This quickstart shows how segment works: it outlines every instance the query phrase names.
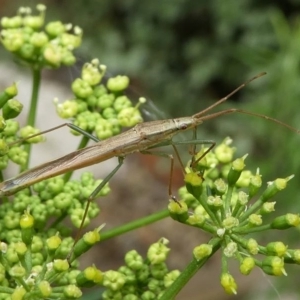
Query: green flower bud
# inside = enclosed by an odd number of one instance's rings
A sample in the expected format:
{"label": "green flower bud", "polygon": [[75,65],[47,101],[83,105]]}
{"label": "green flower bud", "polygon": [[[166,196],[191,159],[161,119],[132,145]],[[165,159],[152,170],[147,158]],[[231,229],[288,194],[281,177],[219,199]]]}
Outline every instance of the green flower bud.
{"label": "green flower bud", "polygon": [[237,254],[238,248],[237,243],[233,242],[229,242],[224,249],[223,252],[226,257],[233,257]]}
{"label": "green flower bud", "polygon": [[174,270],[165,275],[164,280],[164,286],[167,288],[173,284],[175,280],[179,277],[180,273],[180,271],[178,270]]}
{"label": "green flower bud", "polygon": [[46,245],[49,251],[53,252],[60,246],[62,241],[61,242],[61,238],[57,235],[53,235],[55,236],[52,236],[46,240]]}
{"label": "green flower bud", "polygon": [[13,293],[11,295],[11,299],[14,300],[22,300],[26,293],[26,291],[24,287],[23,286],[19,286],[15,288]]}
{"label": "green flower bud", "polygon": [[22,236],[22,240],[26,245],[30,245],[32,241],[33,235],[33,233],[34,219],[32,215],[30,215],[29,211],[25,211],[23,215],[21,216],[20,220],[20,224]]}
{"label": "green flower bud", "polygon": [[127,107],[129,108],[124,108],[123,110],[119,112],[117,117],[119,122],[121,126],[126,127],[131,127],[143,121],[143,119],[140,113],[136,107]]}
{"label": "green flower bud", "polygon": [[200,226],[204,224],[206,219],[206,217],[205,216],[200,214],[195,214],[195,213],[191,215],[190,214],[187,220],[186,221],[187,224],[194,225],[198,225]]}
{"label": "green flower bud", "polygon": [[246,248],[249,252],[250,254],[255,255],[258,253],[259,248],[258,244],[256,240],[252,238],[251,238],[247,241]]}
{"label": "green flower bud", "polygon": [[26,275],[26,271],[24,267],[17,265],[14,266],[9,269],[9,274],[13,277],[21,278],[25,276]]}
{"label": "green flower bud", "polygon": [[96,284],[101,284],[103,280],[103,276],[102,272],[93,265],[93,266],[88,267],[76,277],[76,281],[78,285],[86,287],[93,286]]}
{"label": "green flower bud", "polygon": [[54,197],[53,201],[54,201],[53,203],[55,207],[56,208],[60,210],[65,210],[71,206],[72,205],[72,201],[73,199],[72,195],[64,193],[61,193]]}
{"label": "green flower bud", "polygon": [[105,94],[101,96],[98,99],[97,103],[97,107],[98,107],[102,109],[104,109],[112,106],[114,102],[115,97],[114,94]]}
{"label": "green flower bud", "polygon": [[13,84],[5,89],[5,93],[9,99],[13,98],[14,97],[18,94],[17,84],[15,83],[13,83]]}
{"label": "green flower bud", "polygon": [[25,254],[27,250],[27,247],[25,243],[21,242],[17,242],[15,245],[15,250],[19,257],[23,257]]}
{"label": "green flower bud", "polygon": [[221,284],[225,291],[227,293],[232,295],[233,294],[237,295],[237,285],[233,277],[233,276],[228,273],[222,273],[221,278]]}
{"label": "green flower bud", "polygon": [[221,208],[222,206],[223,208],[223,201],[220,196],[208,196],[207,200],[207,204],[209,205],[212,210],[217,210]]}
{"label": "green flower bud", "polygon": [[112,136],[113,136],[112,125],[111,123],[104,119],[99,119],[96,124],[95,129],[95,133],[98,139],[103,140],[108,138]]}
{"label": "green flower bud", "polygon": [[76,62],[76,57],[74,56],[72,52],[65,49],[64,50],[63,52],[62,50],[62,55],[61,60],[62,64],[66,66],[71,66],[75,64]]}
{"label": "green flower bud", "polygon": [[0,108],[1,108],[5,105],[8,100],[13,98],[14,97],[18,94],[18,91],[16,83],[13,83],[13,84],[5,89],[4,92],[0,93]]}
{"label": "green flower bud", "polygon": [[36,30],[42,27],[44,23],[44,14],[39,15],[41,16],[33,16],[29,15],[24,17],[23,20],[23,25],[26,26],[27,26],[35,30]]}
{"label": "green flower bud", "polygon": [[14,248],[13,245],[10,245],[7,249],[6,256],[5,256],[7,260],[10,264],[11,265],[15,263],[18,263],[19,262],[19,258],[17,253]]}
{"label": "green flower bud", "polygon": [[151,291],[146,291],[142,293],[141,296],[141,300],[153,300],[157,299],[157,297],[155,293]]}
{"label": "green flower bud", "polygon": [[58,45],[50,43],[48,43],[43,49],[43,58],[44,58],[46,63],[50,65],[50,66],[54,68],[58,68],[61,65],[62,55],[61,47]]}
{"label": "green flower bud", "polygon": [[33,55],[34,57],[35,48],[32,44],[28,43],[24,43],[19,50],[18,53],[22,58],[26,60],[28,59],[32,59]]}
{"label": "green flower bud", "polygon": [[65,287],[64,288],[63,292],[65,297],[68,298],[72,299],[79,298],[82,296],[82,293],[80,289],[75,285],[69,285]]}
{"label": "green flower bud", "polygon": [[55,261],[54,259],[53,265],[53,269],[57,272],[63,272],[68,270],[70,266],[67,260],[68,259],[56,259]]}
{"label": "green flower bud", "polygon": [[24,43],[24,39],[23,34],[19,31],[12,32],[7,30],[2,30],[1,32],[2,36],[2,40],[1,41],[3,45],[7,50],[11,52],[15,52],[19,50],[22,46]]}
{"label": "green flower bud", "polygon": [[287,276],[286,272],[284,268],[284,259],[276,256],[267,256],[262,262],[262,269],[266,274],[270,275],[279,276],[283,275]]}
{"label": "green flower bud", "polygon": [[129,79],[127,76],[123,76],[119,75],[113,78],[110,78],[107,82],[107,87],[110,91],[115,92],[119,92],[125,90],[129,85]]}
{"label": "green flower bud", "polygon": [[245,167],[244,161],[247,156],[247,154],[240,158],[237,159],[232,162],[232,165],[227,177],[229,186],[234,186],[236,183]]}
{"label": "green flower bud", "polygon": [[126,282],[126,277],[121,273],[116,271],[112,271],[112,270],[104,273],[103,282],[102,281],[103,286],[112,290],[115,291],[121,290],[121,289],[124,285]]}
{"label": "green flower bud", "polygon": [[287,184],[288,181],[294,177],[294,175],[292,175],[284,179],[283,178],[279,178],[272,182],[269,182],[268,185],[267,189],[264,192],[261,198],[264,202],[268,200],[278,193],[280,191],[286,188]]}
{"label": "green flower bud", "polygon": [[236,183],[237,188],[238,187],[241,187],[248,188],[250,183],[250,180],[253,175],[252,175],[251,171],[247,170],[243,171],[242,171],[240,176]]}
{"label": "green flower bud", "polygon": [[83,99],[88,97],[93,94],[93,90],[89,83],[80,78],[77,78],[72,84],[72,90],[75,95],[79,98],[83,98]]}
{"label": "green flower bud", "polygon": [[4,130],[6,126],[6,122],[3,116],[0,115],[0,133]]}
{"label": "green flower bud", "polygon": [[180,222],[185,222],[189,217],[187,204],[185,202],[181,201],[177,202],[178,201],[170,201],[168,207],[169,213],[170,211],[170,216],[175,220],[179,221]]}
{"label": "green flower bud", "polygon": [[193,249],[193,254],[196,260],[199,261],[211,255],[212,251],[213,250],[212,245],[206,244],[201,244]]}
{"label": "green flower bud", "polygon": [[19,129],[19,123],[13,120],[10,120],[10,119],[6,121],[6,127],[4,129],[3,133],[6,137],[15,136],[17,132]]}
{"label": "green flower bud", "polygon": [[273,220],[271,224],[271,228],[276,229],[282,230],[287,229],[293,227],[297,227],[300,223],[300,218],[298,214],[293,214],[289,213],[282,216],[277,217]]}
{"label": "green flower bud", "polygon": [[23,108],[23,106],[18,100],[14,99],[9,99],[3,107],[2,111],[4,119],[12,119],[17,117],[21,112]]}
{"label": "green flower bud", "polygon": [[72,100],[66,100],[65,102],[57,104],[56,107],[56,111],[59,116],[64,119],[73,118],[78,112],[78,105],[76,101]]}
{"label": "green flower bud", "polygon": [[248,196],[245,192],[241,191],[238,193],[238,197],[237,202],[240,204],[238,205],[244,206],[248,204],[248,202],[249,194]]}
{"label": "green flower bud", "polygon": [[143,265],[143,268],[137,271],[136,274],[136,279],[138,282],[146,284],[149,278],[150,274],[149,266],[147,265]]}
{"label": "green flower bud", "polygon": [[285,262],[290,263],[295,263],[300,264],[300,251],[299,249],[295,250],[290,250],[292,249],[288,250],[287,254],[284,259]]}
{"label": "green flower bud", "polygon": [[230,216],[222,220],[222,226],[227,230],[229,230],[239,225],[239,220],[236,218],[232,216]]}
{"label": "green flower bud", "polygon": [[275,207],[276,202],[265,202],[261,208],[259,212],[261,214],[267,214],[272,212],[275,211],[274,205]]}
{"label": "green flower bud", "polygon": [[39,283],[38,284],[38,288],[40,292],[43,297],[43,298],[47,298],[50,297],[51,293],[52,293],[52,289],[49,282],[44,280]]}
{"label": "green flower bud", "polygon": [[255,260],[251,257],[247,257],[243,259],[240,264],[240,272],[244,275],[249,275],[251,271],[252,271],[255,266]]}
{"label": "green flower bud", "polygon": [[104,75],[106,70],[106,66],[102,65],[99,66],[99,62],[95,62],[97,63],[87,63],[83,66],[81,76],[83,81],[87,82],[89,85],[93,86],[98,84],[101,80]]}
{"label": "green flower bud", "polygon": [[215,190],[218,195],[222,195],[226,193],[227,189],[227,185],[223,179],[219,178],[218,179],[214,181],[214,184]]}
{"label": "green flower bud", "polygon": [[9,161],[8,156],[2,156],[4,157],[0,157],[0,170],[3,170],[7,168],[8,164]]}
{"label": "green flower bud", "polygon": [[133,270],[137,270],[141,269],[144,263],[143,260],[142,256],[138,254],[139,253],[135,250],[130,250],[132,251],[127,252],[125,256],[125,262],[128,267]]}
{"label": "green flower bud", "polygon": [[100,234],[99,232],[102,227],[100,227],[92,231],[88,232],[84,234],[83,238],[80,239],[77,243],[74,248],[74,252],[75,258],[81,255],[87,251],[95,244],[100,241]]}
{"label": "green flower bud", "polygon": [[151,279],[150,279],[147,285],[148,289],[151,291],[152,291],[157,294],[158,293],[160,292],[161,288],[161,284],[160,280],[154,279],[155,278]]}
{"label": "green flower bud", "polygon": [[186,173],[184,177],[185,184],[188,191],[190,193],[197,199],[199,198],[202,192],[203,186],[203,181],[204,181],[203,177],[198,174],[194,172],[189,172],[191,173]]}
{"label": "green flower bud", "polygon": [[271,256],[271,255],[281,257],[285,256],[286,252],[287,254],[288,247],[281,242],[271,242],[266,245],[267,254]]}
{"label": "green flower bud", "polygon": [[163,238],[158,241],[158,242],[151,245],[148,250],[147,255],[148,260],[149,258],[150,264],[158,264],[165,261],[170,250],[171,249],[166,246],[169,242],[167,239]]}
{"label": "green flower bud", "polygon": [[22,138],[26,138],[26,142],[29,143],[39,143],[45,141],[45,139],[42,135],[38,135],[34,137],[30,138],[27,137],[30,137],[32,135],[39,134],[40,132],[40,130],[29,125],[26,126],[20,129],[20,137]]}
{"label": "green flower bud", "polygon": [[258,191],[262,185],[262,181],[261,176],[258,172],[260,171],[257,171],[257,174],[253,175],[250,179],[249,190],[249,194],[250,198],[251,198],[256,195]]}
{"label": "green flower bud", "polygon": [[230,138],[226,138],[221,144],[216,147],[214,152],[215,152],[216,157],[220,163],[226,164],[231,162],[232,161],[235,150],[234,148],[228,146],[232,143],[232,140]]}
{"label": "green flower bud", "polygon": [[[129,287],[129,284],[132,288],[134,286],[131,286],[137,283],[137,282],[135,274],[135,271],[126,266],[122,266],[118,269],[118,273],[119,272],[125,275],[126,279],[126,283]],[[131,291],[131,287],[130,290],[127,290],[126,288],[126,292],[130,292],[133,291],[133,292],[135,291],[134,287]]]}
{"label": "green flower bud", "polygon": [[114,104],[114,109],[119,113],[121,111],[126,108],[132,107],[132,104],[130,100],[127,96],[120,96],[116,98]]}
{"label": "green flower bud", "polygon": [[21,216],[20,223],[20,227],[23,229],[32,228],[34,224],[34,219],[30,214],[28,211],[25,211],[23,215]]}
{"label": "green flower bud", "polygon": [[150,272],[153,278],[154,278],[158,280],[162,280],[164,277],[168,272],[168,268],[165,262],[162,262],[164,263],[156,264],[151,266]]}
{"label": "green flower bud", "polygon": [[9,150],[9,148],[5,140],[1,139],[0,140],[0,156],[3,156],[7,154]]}
{"label": "green flower bud", "polygon": [[50,36],[55,37],[60,35],[66,31],[66,26],[60,21],[53,21],[48,23],[45,28],[46,31]]}
{"label": "green flower bud", "polygon": [[262,225],[263,221],[262,220],[262,216],[257,214],[251,214],[248,219],[249,225],[254,226],[258,226]]}
{"label": "green flower bud", "polygon": [[14,211],[10,211],[6,213],[3,219],[4,222],[3,223],[4,226],[9,229],[17,228],[19,225],[20,217],[19,213],[13,212]]}
{"label": "green flower bud", "polygon": [[1,20],[1,26],[4,28],[8,28],[12,29],[13,28],[17,28],[22,26],[23,21],[21,16],[15,16],[10,18],[6,17],[3,17]]}
{"label": "green flower bud", "polygon": [[30,42],[34,47],[39,48],[43,47],[44,46],[48,43],[48,36],[43,32],[34,32],[31,37],[30,40]]}

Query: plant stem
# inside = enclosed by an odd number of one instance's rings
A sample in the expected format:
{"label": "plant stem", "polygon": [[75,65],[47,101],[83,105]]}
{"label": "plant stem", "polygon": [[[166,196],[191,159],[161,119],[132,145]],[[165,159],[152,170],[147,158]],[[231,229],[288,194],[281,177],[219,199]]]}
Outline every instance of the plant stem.
{"label": "plant stem", "polygon": [[198,261],[194,258],[193,259],[187,266],[180,275],[174,282],[165,292],[159,299],[162,300],[166,300],[175,299],[175,297],[180,291],[187,283],[206,262],[220,247],[220,240],[218,239],[213,239],[209,242],[213,247],[212,253],[208,256]]}
{"label": "plant stem", "polygon": [[[30,103],[29,112],[26,125],[29,125],[33,127],[35,126],[37,107],[38,97],[41,79],[41,70],[38,68],[32,68],[32,74],[33,78],[32,89],[31,101]],[[27,170],[29,165],[31,149],[31,144],[29,143],[24,145],[24,149],[28,154],[28,159],[25,165],[21,167],[21,172]]]}
{"label": "plant stem", "polygon": [[101,233],[101,241],[103,241],[122,234],[147,225],[155,222],[165,218],[169,216],[169,211],[166,209],[148,216],[126,224],[105,232]]}

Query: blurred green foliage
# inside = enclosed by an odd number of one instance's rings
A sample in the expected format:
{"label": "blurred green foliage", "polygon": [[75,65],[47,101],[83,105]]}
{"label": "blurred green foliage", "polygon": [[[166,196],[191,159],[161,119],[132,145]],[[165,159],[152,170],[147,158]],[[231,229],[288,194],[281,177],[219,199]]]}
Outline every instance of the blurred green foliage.
{"label": "blurred green foliage", "polygon": [[[132,79],[133,88],[149,96],[160,111],[164,112],[173,117],[193,114],[224,96],[248,78],[262,71],[266,71],[268,75],[249,85],[226,103],[220,109],[235,107],[274,117],[300,129],[299,107],[300,101],[300,37],[299,0],[271,1],[245,0],[241,1],[231,0],[194,1],[190,0],[164,0],[140,1],[136,0],[96,1],[82,1],[52,0],[43,2],[47,5],[51,19],[55,15],[66,22],[71,22],[82,26],[85,36],[85,43],[81,49],[80,56],[97,57],[115,73],[127,73]],[[296,177],[285,193],[286,201],[280,205],[286,211],[299,206],[300,192],[297,183],[300,179],[300,156],[298,152],[300,144],[300,135],[289,131],[273,123],[244,115],[229,115],[208,122],[199,128],[199,137],[214,139],[219,142],[226,136],[231,136],[238,145],[241,153],[252,152],[257,159],[253,164],[261,166],[263,176],[269,180],[275,179],[279,174],[284,177],[294,173]],[[18,2],[32,7],[37,1],[22,1],[6,2],[6,9],[17,7]]]}

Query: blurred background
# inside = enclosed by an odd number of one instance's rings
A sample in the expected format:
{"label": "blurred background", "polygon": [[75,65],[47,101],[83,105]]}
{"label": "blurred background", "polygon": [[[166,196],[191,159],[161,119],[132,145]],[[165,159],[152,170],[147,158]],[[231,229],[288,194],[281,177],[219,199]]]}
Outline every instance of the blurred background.
{"label": "blurred background", "polygon": [[[84,32],[83,44],[78,51],[78,66],[69,70],[48,71],[45,75],[47,92],[41,90],[41,97],[49,102],[62,91],[62,95],[70,95],[69,85],[78,75],[82,63],[96,57],[107,66],[110,74],[127,74],[131,79],[131,87],[136,100],[141,95],[151,100],[145,108],[146,118],[153,119],[171,118],[194,114],[223,97],[249,78],[262,71],[269,73],[249,85],[221,106],[220,110],[234,107],[273,117],[300,129],[299,107],[300,103],[300,0],[270,1],[246,0],[242,1],[228,0],[195,1],[191,0],[113,1],[70,1],[62,0],[36,1],[0,0],[0,15],[13,16],[20,5],[34,8],[38,2],[47,4],[47,21],[58,20],[80,26]],[[277,197],[276,214],[288,212],[299,213],[300,201],[299,181],[300,175],[300,136],[274,123],[251,116],[232,114],[208,121],[198,128],[198,138],[212,139],[219,143],[227,136],[232,137],[238,149],[237,155],[250,154],[245,164],[254,172],[259,165],[264,182],[293,174],[297,175],[290,183],[288,188]],[[166,206],[169,163],[159,159],[154,162],[152,157],[135,155],[130,157],[112,184],[113,192],[109,201],[104,203],[102,219],[110,222],[109,228],[148,214]],[[164,221],[163,226],[159,224],[124,236],[106,248],[101,244],[98,249],[96,265],[101,268],[104,262],[108,268],[117,266],[124,253],[139,243],[141,252],[146,251],[148,245],[163,235],[171,240],[171,266],[180,269],[190,260],[192,247],[206,241],[207,237],[180,225],[174,225],[174,221]],[[240,276],[234,271],[239,287],[239,299],[267,299],[299,299],[299,269],[288,266],[289,277],[278,280],[265,276],[259,271],[251,277]],[[177,299],[227,299],[219,285],[220,260],[215,259],[202,269]],[[284,240],[291,248],[299,248],[299,230],[284,231]],[[0,63],[11,72],[16,67],[8,64],[10,57],[1,47],[0,54]],[[281,231],[267,235],[263,243],[280,239]],[[49,120],[50,124],[45,125],[42,118],[42,128],[57,125],[59,119]],[[30,88],[30,77],[24,73],[24,89]],[[16,77],[9,78],[5,72],[5,80],[15,81]],[[15,69],[16,74],[21,74],[23,69]],[[58,142],[60,149],[68,146]],[[182,178],[175,182],[182,186]],[[183,156],[189,152],[183,147]],[[47,160],[54,158],[47,154]],[[40,112],[46,111],[43,105]]]}

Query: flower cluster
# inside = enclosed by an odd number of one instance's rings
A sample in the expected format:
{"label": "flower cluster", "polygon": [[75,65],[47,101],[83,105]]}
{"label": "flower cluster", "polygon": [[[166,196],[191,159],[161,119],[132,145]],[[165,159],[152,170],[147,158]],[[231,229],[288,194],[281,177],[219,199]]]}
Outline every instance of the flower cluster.
{"label": "flower cluster", "polygon": [[[222,254],[221,284],[227,293],[236,293],[237,286],[235,281],[228,269],[228,259],[233,258],[239,261],[240,267],[240,272],[245,275],[249,274],[255,266],[261,268],[266,274],[278,276],[287,275],[283,264],[288,263],[300,264],[300,250],[289,249],[283,242],[279,241],[270,242],[266,245],[261,245],[253,238],[245,238],[247,234],[273,229],[282,230],[298,226],[300,222],[299,215],[290,213],[276,217],[270,222],[264,225],[264,217],[274,211],[275,202],[270,201],[275,195],[286,187],[287,183],[293,176],[285,178],[278,178],[268,184],[264,191],[259,194],[259,190],[262,186],[262,179],[258,169],[254,175],[251,171],[245,169],[245,159],[247,155],[240,158],[234,159],[235,149],[229,145],[233,142],[228,138],[213,151],[202,157],[207,149],[202,149],[189,164],[185,178],[186,187],[180,189],[180,193],[182,200],[170,202],[169,207],[170,214],[172,218],[187,225],[199,228],[211,234],[214,238],[207,244],[201,244],[194,249],[194,259],[199,262],[210,257],[217,249],[221,248]],[[263,259],[256,258],[257,253],[263,255]]]}
{"label": "flower cluster", "polygon": [[[94,285],[102,280],[101,271],[92,266],[81,272],[76,267],[76,258],[86,252],[96,243],[100,240],[99,229],[86,233],[73,248],[73,242],[72,238],[62,238],[54,231],[41,234],[34,233],[35,218],[26,210],[25,213],[19,217],[18,223],[21,235],[15,236],[14,241],[9,243],[0,242],[0,299],[14,299],[18,300],[25,299],[76,299],[81,297],[82,293],[80,288],[86,285],[89,280]],[[86,275],[88,269],[88,278]]]}
{"label": "flower cluster", "polygon": [[[76,228],[80,227],[86,207],[88,197],[101,182],[101,180],[95,180],[91,173],[86,172],[82,174],[80,181],[74,180],[69,180],[66,184],[61,176],[55,177],[36,184],[33,187],[34,194],[30,193],[29,189],[22,190],[15,195],[13,203],[8,201],[0,206],[0,226],[2,229],[0,235],[0,240],[10,243],[20,239],[21,235],[19,220],[24,211],[29,208],[34,220],[34,226],[36,233],[42,236],[52,234],[59,231],[62,236],[70,236],[70,228],[61,224],[64,219],[68,217]],[[89,225],[91,219],[96,217],[100,210],[96,203],[91,202],[83,226]],[[108,194],[110,190],[107,184],[96,196],[104,196]],[[49,226],[49,219],[52,219],[52,224]]]}
{"label": "flower cluster", "polygon": [[82,69],[81,78],[76,78],[72,84],[72,90],[74,94],[74,98],[66,101],[62,103],[58,103],[58,99],[54,99],[57,105],[57,112],[60,117],[66,119],[73,118],[73,124],[82,129],[77,132],[72,131],[75,134],[82,134],[82,131],[93,133],[101,140],[108,138],[121,132],[122,127],[131,127],[143,121],[139,108],[140,104],[146,101],[142,97],[134,108],[132,102],[124,93],[129,84],[129,77],[120,75],[108,79],[105,85],[102,80],[107,67],[99,63],[98,59],[94,59],[89,63],[85,64]]}
{"label": "flower cluster", "polygon": [[[70,24],[64,24],[60,21],[54,21],[44,25],[46,7],[40,3],[37,7],[39,15],[32,15],[31,9],[27,7],[20,8],[17,15],[13,17],[3,17],[1,20],[1,25],[3,29],[1,31],[1,41],[4,47],[10,52],[14,53],[18,58],[27,63],[35,69],[41,69],[45,67],[57,68],[63,65],[69,66],[74,64],[77,60],[73,54],[74,49],[80,46],[82,37],[82,30],[77,26],[74,27]],[[73,28],[73,33],[70,32]]]}
{"label": "flower cluster", "polygon": [[[20,129],[19,123],[14,119],[21,113],[23,106],[18,100],[14,98],[18,92],[16,84],[12,84],[11,86],[7,87],[4,91],[0,93],[0,108],[2,112],[2,115],[0,115],[0,170],[5,170],[10,160],[18,165],[23,166],[26,164],[28,157],[28,153],[24,149],[23,145],[18,145],[17,140],[23,139],[39,132],[39,130],[31,126],[26,126]],[[38,136],[31,139],[27,139],[25,143],[38,143],[44,140],[42,136]]]}
{"label": "flower cluster", "polygon": [[146,260],[135,250],[129,251],[125,256],[125,265],[120,267],[117,271],[110,270],[103,274],[103,280],[102,284],[106,289],[102,296],[102,299],[119,299],[130,300],[147,299],[151,300],[158,299],[164,292],[176,279],[181,273],[177,270],[169,271],[165,262],[170,250],[167,246],[168,242],[165,238],[161,238],[159,241],[149,246]]}

